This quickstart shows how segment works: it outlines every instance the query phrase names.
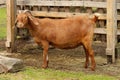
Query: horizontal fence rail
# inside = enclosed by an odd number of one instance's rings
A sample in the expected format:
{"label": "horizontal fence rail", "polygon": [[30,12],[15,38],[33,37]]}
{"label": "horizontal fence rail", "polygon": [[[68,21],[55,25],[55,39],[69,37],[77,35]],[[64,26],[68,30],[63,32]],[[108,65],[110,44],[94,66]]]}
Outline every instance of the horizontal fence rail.
{"label": "horizontal fence rail", "polygon": [[[49,1],[35,0],[27,0],[21,1],[23,0],[18,0],[17,3],[17,5],[29,5],[34,6],[32,5],[37,6],[73,6],[77,7],[81,6],[86,7],[91,7],[102,8],[106,8],[107,6],[106,2],[102,2],[88,1],[53,1],[55,0],[51,1],[53,0]],[[117,9],[120,9],[120,3],[117,3]]]}
{"label": "horizontal fence rail", "polygon": [[[73,12],[69,13],[71,12],[54,12],[50,11],[52,12],[40,11],[30,11],[35,15],[33,16],[37,16],[50,17],[61,17],[62,18],[74,16],[86,15],[90,15],[87,13],[83,13]],[[106,14],[100,14],[98,17],[99,20],[106,20]],[[118,15],[117,18],[117,20],[120,20],[120,15]]]}

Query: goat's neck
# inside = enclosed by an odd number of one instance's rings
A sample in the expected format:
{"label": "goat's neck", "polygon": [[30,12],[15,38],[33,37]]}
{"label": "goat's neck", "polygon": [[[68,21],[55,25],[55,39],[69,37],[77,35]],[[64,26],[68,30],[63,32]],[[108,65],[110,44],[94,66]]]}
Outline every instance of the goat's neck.
{"label": "goat's neck", "polygon": [[28,22],[29,28],[28,26],[29,30],[36,31],[37,30],[37,26],[39,25],[37,25],[33,22],[35,19],[35,21],[39,21],[35,18],[34,17],[33,21],[32,20],[29,20],[29,24]]}
{"label": "goat's neck", "polygon": [[[28,26],[29,31],[32,36],[34,36],[39,32],[38,29],[39,31],[38,26],[40,29],[39,25],[35,25],[33,21],[29,21]],[[35,18],[33,19],[36,21],[38,20]],[[36,19],[36,20],[35,20],[35,19]]]}

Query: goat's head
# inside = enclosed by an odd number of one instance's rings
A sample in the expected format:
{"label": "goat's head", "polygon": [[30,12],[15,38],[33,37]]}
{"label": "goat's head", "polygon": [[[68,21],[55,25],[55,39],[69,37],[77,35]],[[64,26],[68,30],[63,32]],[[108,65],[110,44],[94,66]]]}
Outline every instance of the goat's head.
{"label": "goat's head", "polygon": [[33,16],[32,15],[30,11],[26,11],[25,9],[25,11],[18,14],[16,18],[15,25],[19,28],[26,28],[26,24],[27,25],[29,20],[29,16]]}

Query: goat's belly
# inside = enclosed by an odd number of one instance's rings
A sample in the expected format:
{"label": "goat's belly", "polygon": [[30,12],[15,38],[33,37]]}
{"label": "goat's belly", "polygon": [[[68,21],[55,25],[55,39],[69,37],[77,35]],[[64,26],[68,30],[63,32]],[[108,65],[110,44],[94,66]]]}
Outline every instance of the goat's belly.
{"label": "goat's belly", "polygon": [[68,43],[64,44],[50,44],[58,48],[63,49],[70,49],[78,47],[78,46],[82,44],[79,43]]}

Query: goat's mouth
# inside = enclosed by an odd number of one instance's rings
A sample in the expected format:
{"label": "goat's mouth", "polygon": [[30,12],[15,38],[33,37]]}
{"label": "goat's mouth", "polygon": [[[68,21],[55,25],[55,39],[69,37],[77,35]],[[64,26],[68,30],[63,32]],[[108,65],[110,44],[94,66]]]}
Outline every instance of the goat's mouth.
{"label": "goat's mouth", "polygon": [[19,28],[25,28],[22,26],[16,26]]}
{"label": "goat's mouth", "polygon": [[23,23],[18,23],[15,25],[19,28],[25,28]]}

